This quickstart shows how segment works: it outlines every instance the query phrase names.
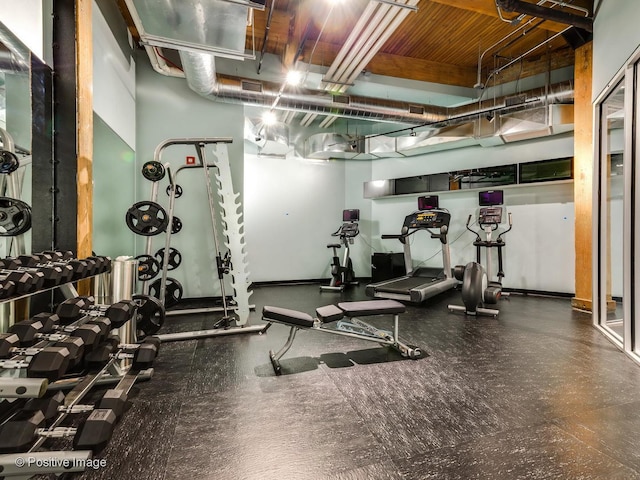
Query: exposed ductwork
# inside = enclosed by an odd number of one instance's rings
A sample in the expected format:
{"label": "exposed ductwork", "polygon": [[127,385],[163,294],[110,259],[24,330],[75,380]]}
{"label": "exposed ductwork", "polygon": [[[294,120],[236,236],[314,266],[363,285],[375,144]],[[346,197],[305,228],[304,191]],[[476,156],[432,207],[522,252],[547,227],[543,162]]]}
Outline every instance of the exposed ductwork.
{"label": "exposed ductwork", "polygon": [[331,94],[326,92],[298,89],[294,92],[280,91],[277,85],[238,77],[217,77],[215,69],[215,57],[211,55],[181,51],[180,55],[188,85],[196,93],[212,100],[249,105],[270,107],[278,96],[277,109],[324,115],[330,115],[382,122],[401,123],[416,125],[435,125],[461,121],[476,115],[499,111],[508,111],[526,108],[532,108],[549,103],[571,103],[573,99],[573,88],[570,82],[553,85],[547,89],[543,87],[525,92],[517,96],[505,96],[455,107],[442,107],[430,105],[419,105],[403,102],[377,98]]}
{"label": "exposed ductwork", "polygon": [[589,17],[583,17],[573,14],[564,12],[559,10],[555,10],[531,3],[520,0],[496,0],[498,7],[508,12],[516,12],[573,26],[580,28],[589,32],[593,32],[593,19]]}

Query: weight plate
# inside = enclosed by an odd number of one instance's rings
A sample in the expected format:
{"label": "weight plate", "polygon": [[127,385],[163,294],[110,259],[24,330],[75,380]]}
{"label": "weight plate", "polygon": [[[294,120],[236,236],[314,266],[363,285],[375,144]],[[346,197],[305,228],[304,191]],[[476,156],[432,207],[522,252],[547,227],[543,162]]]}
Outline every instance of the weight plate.
{"label": "weight plate", "polygon": [[155,258],[149,255],[141,255],[134,258],[138,260],[138,279],[141,281],[147,281],[152,279],[156,277],[160,271],[161,266]]}
{"label": "weight plate", "polygon": [[159,331],[163,324],[165,319],[165,310],[162,304],[158,299],[148,295],[133,295],[132,299],[137,306],[136,315],[136,326],[138,338],[139,339],[152,335]]}
{"label": "weight plate", "polygon": [[[177,198],[181,197],[183,193],[183,190],[181,186],[176,184],[175,187],[175,193],[174,197]],[[171,196],[171,185],[168,185],[166,189],[166,194],[169,196]]]}
{"label": "weight plate", "polygon": [[[177,268],[181,263],[181,254],[176,248],[170,247],[169,252],[169,256],[168,261],[167,270],[173,270]],[[163,264],[164,258],[164,253],[165,249],[161,248],[156,252],[155,257],[162,268]]]}
{"label": "weight plate", "polygon": [[149,161],[144,163],[142,169],[142,175],[148,180],[155,182],[159,181],[163,179],[165,175],[165,169],[163,165],[159,162],[155,161]]}
{"label": "weight plate", "polygon": [[171,232],[172,234],[176,234],[180,232],[182,228],[182,223],[179,217],[173,217],[172,222],[172,227]]}
{"label": "weight plate", "polygon": [[31,226],[31,207],[27,204],[17,199],[6,197],[0,197],[0,236],[16,236],[26,232]]}
{"label": "weight plate", "polygon": [[[166,278],[165,291],[164,306],[168,308],[177,304],[182,299],[183,291],[183,287],[176,279],[169,277]],[[161,279],[158,279],[150,284],[150,294],[156,298],[160,298]]]}
{"label": "weight plate", "polygon": [[135,203],[127,212],[125,218],[128,228],[137,234],[145,236],[153,236],[161,233],[166,230],[168,223],[168,217],[166,211],[157,203],[149,201],[144,201]]}
{"label": "weight plate", "polygon": [[5,150],[0,150],[0,174],[9,174],[15,171],[19,168],[19,161],[17,156],[12,152]]}

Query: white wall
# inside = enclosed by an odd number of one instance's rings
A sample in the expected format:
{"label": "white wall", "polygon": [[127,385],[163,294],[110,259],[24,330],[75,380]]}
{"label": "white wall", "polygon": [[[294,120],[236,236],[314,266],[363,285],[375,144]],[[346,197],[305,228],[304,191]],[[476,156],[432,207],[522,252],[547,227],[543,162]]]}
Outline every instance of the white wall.
{"label": "white wall", "polygon": [[135,91],[136,87],[135,68],[135,60],[130,56],[125,56],[120,48],[98,6],[94,1],[92,10],[93,60],[93,111],[100,116],[106,124],[134,150],[136,145],[136,114]]}
{"label": "white wall", "polygon": [[135,163],[136,130],[135,63],[130,52],[123,52],[97,4],[93,1],[92,10],[93,52],[93,89],[94,135],[93,169],[94,187],[93,224],[93,250],[100,255],[107,255],[113,258],[123,255],[135,255],[135,242],[124,222],[124,214],[136,199],[136,177],[139,173]]}
{"label": "white wall", "polygon": [[336,238],[330,236],[342,223],[342,211],[345,207],[345,163],[338,161],[324,161],[295,158],[285,159],[245,155],[245,209],[247,250],[252,281],[298,280],[328,278],[331,252],[325,245],[336,242]]}
{"label": "white wall", "polygon": [[[535,185],[504,188],[505,204],[513,216],[514,228],[506,236],[504,285],[511,288],[568,293],[574,292],[574,220],[573,185],[568,183],[554,186]],[[535,141],[522,142],[496,147],[472,147],[401,159],[387,159],[373,162],[372,179],[384,179],[451,171],[482,166],[500,165],[553,158],[573,156],[573,136],[563,135]],[[468,214],[475,214],[478,200],[477,191],[440,192],[440,205],[450,210],[452,216],[449,235],[452,265],[464,264],[475,259],[474,236],[464,229]],[[381,240],[379,235],[399,233],[405,216],[416,210],[418,194],[372,200],[372,232],[374,252],[402,252],[400,243],[393,240]],[[413,236],[412,249],[414,264],[422,263],[426,266],[442,266],[438,241],[430,239],[426,233],[420,232]]]}

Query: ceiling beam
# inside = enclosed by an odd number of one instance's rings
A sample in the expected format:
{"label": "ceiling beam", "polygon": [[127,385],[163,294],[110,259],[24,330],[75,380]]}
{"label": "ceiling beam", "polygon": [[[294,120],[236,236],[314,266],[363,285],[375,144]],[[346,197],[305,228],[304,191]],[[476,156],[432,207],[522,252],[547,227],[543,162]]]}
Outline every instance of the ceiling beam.
{"label": "ceiling beam", "polygon": [[314,25],[314,20],[321,18],[325,18],[331,7],[329,2],[320,2],[312,0],[301,0],[292,12],[289,18],[289,27],[287,37],[287,41],[284,47],[283,58],[283,66],[287,70],[294,66],[298,52],[302,50],[307,36]]}
{"label": "ceiling beam", "polygon": [[[499,17],[494,0],[427,0],[433,3],[441,4],[476,13],[489,16],[495,18],[499,18]],[[538,28],[556,33],[565,29],[568,25],[550,21],[544,21]],[[508,18],[514,18],[518,16],[518,14],[514,13],[503,12],[503,17]]]}

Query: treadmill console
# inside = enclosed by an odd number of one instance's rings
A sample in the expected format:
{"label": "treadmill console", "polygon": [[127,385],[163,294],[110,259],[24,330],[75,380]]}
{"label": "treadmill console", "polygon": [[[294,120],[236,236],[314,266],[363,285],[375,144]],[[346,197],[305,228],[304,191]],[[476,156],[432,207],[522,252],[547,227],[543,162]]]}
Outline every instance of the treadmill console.
{"label": "treadmill console", "polygon": [[503,206],[490,206],[488,207],[480,207],[478,215],[478,225],[498,225],[502,223],[503,211]]}
{"label": "treadmill console", "polygon": [[443,226],[448,226],[450,221],[450,213],[446,211],[434,209],[435,210],[421,211],[415,212],[407,216],[404,221],[403,230],[408,229],[424,229],[439,228]]}

